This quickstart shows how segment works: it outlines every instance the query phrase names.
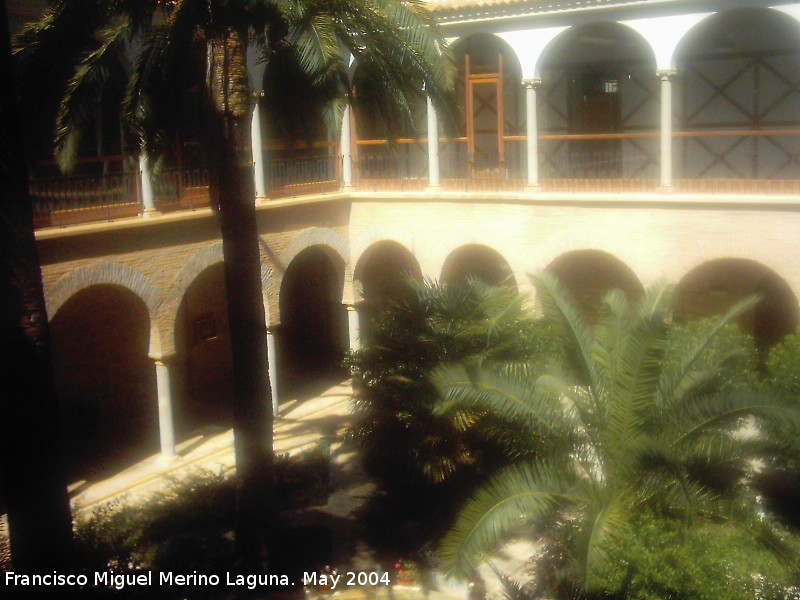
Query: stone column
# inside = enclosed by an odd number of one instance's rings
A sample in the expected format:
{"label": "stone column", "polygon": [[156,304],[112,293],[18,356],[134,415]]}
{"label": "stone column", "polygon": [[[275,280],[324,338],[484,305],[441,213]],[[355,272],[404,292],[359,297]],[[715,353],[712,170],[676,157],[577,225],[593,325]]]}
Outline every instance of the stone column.
{"label": "stone column", "polygon": [[155,198],[152,181],[152,175],[148,158],[143,152],[139,157],[139,166],[143,208],[142,217],[148,217],[160,215],[160,213],[157,209],[155,203]]}
{"label": "stone column", "polygon": [[527,143],[526,147],[527,153],[527,174],[528,180],[526,186],[526,191],[540,191],[539,172],[538,145],[538,129],[536,88],[540,85],[542,80],[539,78],[531,78],[529,79],[523,79],[522,82],[526,89],[526,105]]}
{"label": "stone column", "polygon": [[173,412],[173,390],[171,378],[172,367],[165,358],[155,360],[158,403],[159,427],[161,455],[163,460],[172,460],[176,455]]}
{"label": "stone column", "polygon": [[672,89],[671,82],[677,71],[671,70],[658,70],[657,74],[661,81],[661,118],[660,141],[660,185],[659,190],[665,192],[673,191],[672,154]]}
{"label": "stone column", "polygon": [[252,151],[254,166],[254,178],[256,198],[256,202],[262,202],[267,200],[267,191],[263,150],[260,101],[264,94],[264,91],[254,93],[254,107],[251,125],[251,137]]}
{"label": "stone column", "polygon": [[355,305],[347,305],[348,328],[349,334],[349,341],[350,349],[354,351],[361,349],[361,342],[360,319],[358,309]]}
{"label": "stone column", "polygon": [[342,171],[343,189],[349,189],[353,187],[353,170],[351,140],[351,108],[349,104],[345,107],[342,124],[341,146],[342,162]]}
{"label": "stone column", "polygon": [[278,380],[277,373],[277,354],[274,329],[268,327],[267,332],[267,348],[269,369],[268,373],[272,396],[272,408],[274,417],[277,418],[279,414]]}
{"label": "stone column", "polygon": [[427,101],[428,155],[429,177],[429,184],[428,189],[434,191],[440,188],[439,140],[438,121],[438,116],[432,101],[428,96]]}

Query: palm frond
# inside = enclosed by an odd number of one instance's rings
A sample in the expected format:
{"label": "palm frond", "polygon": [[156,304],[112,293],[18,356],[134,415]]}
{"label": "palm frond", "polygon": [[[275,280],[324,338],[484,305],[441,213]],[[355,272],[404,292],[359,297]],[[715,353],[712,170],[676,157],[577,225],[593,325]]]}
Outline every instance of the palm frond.
{"label": "palm frond", "polygon": [[473,575],[477,561],[491,552],[511,529],[528,521],[532,521],[552,513],[566,506],[581,504],[581,499],[573,494],[574,480],[561,468],[555,468],[545,464],[507,467],[480,489],[461,511],[454,526],[441,543],[439,554],[444,569],[451,574],[462,577]]}
{"label": "palm frond", "polygon": [[577,426],[574,415],[566,410],[559,397],[545,392],[544,386],[531,386],[528,380],[517,378],[512,370],[504,372],[485,367],[469,368],[463,365],[444,365],[435,370],[431,378],[444,401],[437,409],[437,414],[449,410],[453,404],[487,409],[502,419],[532,424],[537,423],[558,437],[568,437],[574,435]]}
{"label": "palm frond", "polygon": [[697,384],[697,377],[694,372],[696,366],[717,335],[730,323],[738,317],[755,306],[761,299],[756,296],[752,296],[736,303],[721,317],[714,324],[705,335],[695,346],[679,363],[675,368],[663,373],[659,386],[659,402],[674,406],[680,404],[687,395]]}
{"label": "palm frond", "polygon": [[116,73],[120,89],[124,84],[125,74],[120,57],[125,41],[130,37],[132,22],[124,15],[113,20],[111,24],[97,32],[100,43],[99,47],[88,55],[79,65],[75,74],[68,83],[56,117],[55,156],[60,168],[64,172],[69,172],[77,161],[80,141],[85,132],[94,126],[99,102],[111,77]]}

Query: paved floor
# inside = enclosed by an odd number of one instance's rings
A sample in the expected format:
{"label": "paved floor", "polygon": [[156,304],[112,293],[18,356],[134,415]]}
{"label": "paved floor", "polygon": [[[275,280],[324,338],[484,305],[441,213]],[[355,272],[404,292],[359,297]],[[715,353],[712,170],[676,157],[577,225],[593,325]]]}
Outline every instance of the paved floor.
{"label": "paved floor", "polygon": [[[164,487],[167,481],[184,477],[199,469],[210,470],[216,472],[234,467],[233,441],[232,430],[204,435],[196,435],[177,446],[178,454],[174,459],[166,461],[156,454],[104,480],[96,482],[77,482],[70,486],[70,494],[74,509],[80,512],[89,511],[98,506],[123,496],[128,500],[134,501]],[[303,401],[293,400],[281,405],[282,418],[276,421],[274,432],[274,448],[276,455],[285,454],[293,455],[313,447],[334,427],[339,431],[350,423],[349,403],[351,395],[350,381],[344,381],[326,390],[317,396]]]}
{"label": "paved floor", "polygon": [[[69,487],[74,509],[78,512],[86,512],[121,497],[128,503],[146,499],[150,494],[163,488],[169,481],[185,477],[199,469],[216,471],[234,468],[233,441],[232,430],[194,436],[179,445],[177,458],[167,461],[158,456],[152,456],[104,480],[96,482],[78,482]],[[276,423],[274,434],[274,449],[276,454],[294,455],[315,446],[321,439],[335,431],[340,434],[351,421],[350,409],[351,389],[349,380],[337,384],[308,399],[289,401],[281,405],[281,417]],[[464,600],[467,596],[465,586],[440,582],[440,592],[398,587],[389,588],[349,589],[336,592],[332,597],[345,599],[392,598],[399,600],[422,598],[433,600]],[[327,505],[319,510],[334,517],[349,519],[373,488],[372,484],[357,476],[348,479],[346,474],[329,498]],[[340,472],[358,468],[351,454],[335,453]],[[510,561],[518,566],[529,553],[527,546]],[[496,580],[489,590],[497,593]],[[494,579],[487,571],[487,580]]]}

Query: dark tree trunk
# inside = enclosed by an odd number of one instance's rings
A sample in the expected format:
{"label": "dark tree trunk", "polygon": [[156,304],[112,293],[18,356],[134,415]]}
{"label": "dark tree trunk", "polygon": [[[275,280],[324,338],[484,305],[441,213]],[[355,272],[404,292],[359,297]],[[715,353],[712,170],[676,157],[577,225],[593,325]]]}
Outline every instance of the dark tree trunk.
{"label": "dark tree trunk", "polygon": [[0,0],[0,116],[0,284],[0,502],[4,501],[8,513],[12,560],[15,570],[28,573],[43,572],[69,567],[72,542],[72,523],[64,476],[60,464],[56,398],[52,372],[48,327],[38,254],[35,242],[32,209],[27,187],[27,180],[14,89],[5,0]]}
{"label": "dark tree trunk", "polygon": [[[234,442],[237,484],[236,548],[244,569],[252,571],[266,569],[268,547],[274,520],[273,454],[272,435],[273,418],[268,367],[265,311],[262,293],[260,247],[256,219],[252,156],[250,148],[250,118],[249,95],[232,98],[227,95],[230,85],[222,85],[222,97],[211,98],[209,121],[209,148],[212,200],[218,214],[223,244],[234,384]],[[228,51],[243,52],[231,62],[244,65],[244,48],[236,38],[224,51],[224,79],[230,78]]]}

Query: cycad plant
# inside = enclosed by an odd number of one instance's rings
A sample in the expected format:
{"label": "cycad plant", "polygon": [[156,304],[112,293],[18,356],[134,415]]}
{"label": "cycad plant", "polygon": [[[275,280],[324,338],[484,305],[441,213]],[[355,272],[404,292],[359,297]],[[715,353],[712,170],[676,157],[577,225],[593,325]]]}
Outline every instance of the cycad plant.
{"label": "cycad plant", "polygon": [[[346,72],[351,58],[380,72],[382,77],[370,84],[384,91],[401,110],[410,111],[416,99],[426,93],[444,111],[454,69],[432,18],[419,1],[392,0],[57,0],[19,36],[16,54],[28,105],[39,94],[58,95],[54,145],[59,164],[66,169],[76,160],[81,134],[93,124],[97,104],[123,56],[129,64],[120,112],[130,149],[155,161],[174,139],[185,108],[200,96],[203,123],[195,124],[204,131],[209,162],[211,203],[218,217],[223,246],[234,385],[234,432],[237,474],[240,487],[236,543],[251,561],[258,561],[263,549],[264,507],[270,506],[271,434],[272,419],[266,348],[266,330],[262,291],[260,245],[257,231],[250,130],[254,96],[248,87],[247,52],[268,64],[288,59],[325,99],[344,98],[350,93]],[[269,88],[264,93],[280,99],[281,90]]]}
{"label": "cycad plant", "polygon": [[444,400],[441,410],[451,410],[453,405],[485,408],[505,420],[548,432],[557,450],[543,455],[533,462],[515,463],[492,478],[467,502],[440,547],[441,561],[451,573],[467,577],[511,534],[518,533],[522,524],[537,523],[543,541],[557,546],[563,568],[562,579],[570,582],[571,589],[593,592],[597,574],[609,568],[607,547],[630,531],[632,518],[645,507],[662,511],[688,524],[700,516],[730,514],[755,441],[743,433],[743,426],[754,427],[755,418],[790,418],[790,414],[781,400],[747,393],[717,393],[710,384],[726,355],[717,353],[717,364],[710,364],[704,353],[727,324],[758,301],[752,297],[735,305],[677,360],[663,361],[671,330],[670,291],[664,284],[650,289],[639,303],[632,305],[620,291],[607,294],[599,324],[589,329],[568,293],[551,274],[545,273],[534,279],[545,315],[560,331],[566,358],[539,370],[516,366],[480,368],[455,365],[441,367],[433,378]]}

